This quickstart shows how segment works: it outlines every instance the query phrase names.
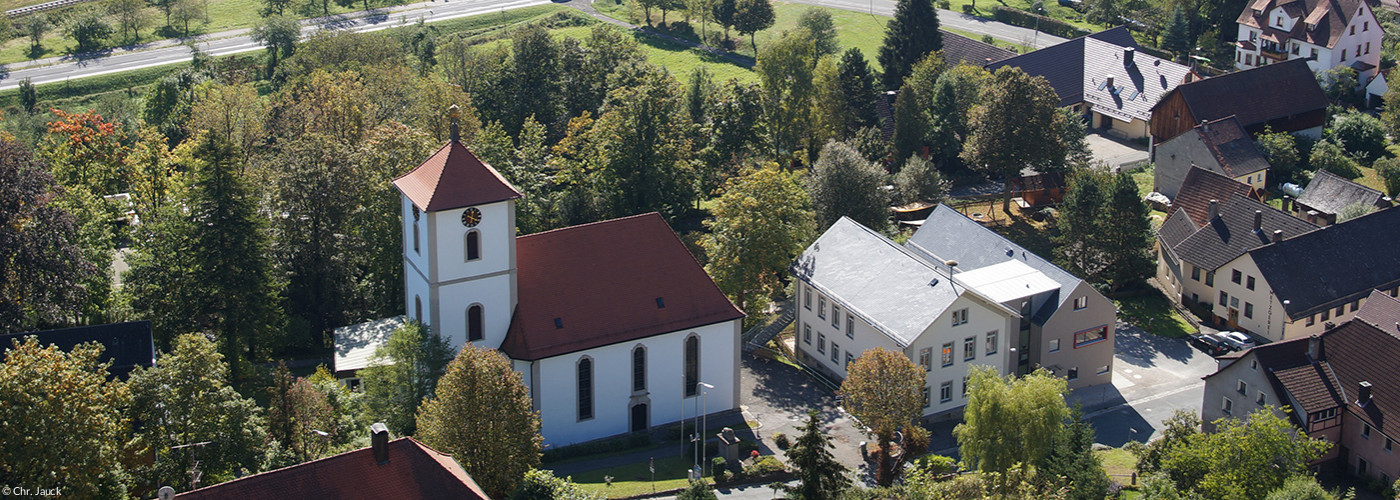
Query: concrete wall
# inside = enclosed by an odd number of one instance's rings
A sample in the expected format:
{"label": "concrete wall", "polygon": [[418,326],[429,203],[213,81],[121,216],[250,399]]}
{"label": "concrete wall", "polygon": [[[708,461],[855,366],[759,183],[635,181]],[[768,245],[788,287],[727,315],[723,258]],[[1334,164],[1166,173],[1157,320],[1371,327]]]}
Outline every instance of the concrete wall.
{"label": "concrete wall", "polygon": [[[422,213],[415,219],[413,203],[405,196],[401,196],[405,273],[405,310],[408,315],[431,327],[433,331],[447,339],[454,348],[460,348],[466,342],[466,310],[477,303],[483,307],[484,347],[497,348],[503,340],[517,301],[516,291],[515,222],[513,200],[478,206],[483,218],[476,227],[468,228],[460,220],[466,208]],[[480,259],[466,260],[466,234],[475,231],[480,239]],[[418,251],[413,248],[414,227],[418,230]]]}
{"label": "concrete wall", "polygon": [[[1039,329],[1038,338],[1032,337],[1033,363],[1037,353],[1040,366],[1060,368],[1052,371],[1065,378],[1071,369],[1077,369],[1077,378],[1068,382],[1070,389],[1111,382],[1115,340],[1116,306],[1082,280],[1073,290],[1060,292],[1069,296],[1060,307]],[[1099,327],[1107,328],[1107,336],[1105,340],[1080,346],[1075,346],[1075,333]],[[1077,310],[1073,307],[1075,298],[1087,297],[1087,307]],[[1059,350],[1050,353],[1051,340],[1059,340]]]}
{"label": "concrete wall", "polygon": [[[649,426],[656,426],[694,417],[699,412],[710,414],[738,408],[739,368],[738,362],[740,321],[736,320],[704,327],[659,335],[636,341],[619,343],[536,361],[530,364],[532,396],[542,417],[541,432],[548,446],[562,446],[630,432],[632,405],[648,404]],[[683,397],[684,371],[684,341],[692,334],[700,337],[700,380],[716,387],[705,391],[705,396]],[[577,363],[586,356],[593,360],[593,418],[578,421]],[[647,389],[637,394],[632,391],[632,350],[643,345],[647,353]],[[517,371],[521,369],[525,362],[516,362]]]}

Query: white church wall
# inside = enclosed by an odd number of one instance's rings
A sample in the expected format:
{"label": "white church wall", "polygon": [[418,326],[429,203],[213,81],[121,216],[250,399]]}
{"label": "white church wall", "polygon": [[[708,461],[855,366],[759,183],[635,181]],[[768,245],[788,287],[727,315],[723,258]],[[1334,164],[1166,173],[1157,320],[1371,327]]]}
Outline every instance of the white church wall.
{"label": "white church wall", "polygon": [[[436,240],[436,263],[438,267],[437,280],[441,283],[450,282],[465,276],[476,276],[506,271],[511,267],[511,245],[514,239],[513,200],[508,201],[434,212],[434,236]],[[481,258],[467,262],[465,239],[467,233],[473,230],[480,232]],[[461,222],[462,215],[467,208],[477,208],[482,214],[481,223],[470,229]]]}
{"label": "white church wall", "polygon": [[[414,206],[407,196],[401,196],[401,221],[403,221],[403,244],[404,254],[409,263],[426,277],[432,275],[429,266],[429,258],[431,254],[431,249],[428,243],[428,215],[420,212],[418,219],[414,218]],[[413,227],[418,226],[418,245],[415,249]]]}
{"label": "white church wall", "polygon": [[449,340],[454,349],[462,348],[467,338],[467,309],[475,303],[483,306],[484,338],[476,344],[480,347],[498,349],[507,332],[513,311],[510,301],[510,274],[498,274],[487,277],[439,285],[437,301],[437,327],[435,331]]}
{"label": "white church wall", "polygon": [[[632,389],[632,349],[640,344],[647,348],[647,389],[645,397],[649,402],[649,426],[656,426],[694,417],[700,411],[712,413],[735,408],[739,390],[737,350],[739,332],[738,319],[712,325],[650,337],[637,341],[628,341],[537,361],[538,371],[535,387],[541,393],[534,395],[541,414],[543,435],[548,446],[562,446],[630,432],[630,409],[634,400]],[[684,341],[692,332],[700,337],[700,380],[714,386],[703,399],[698,396],[683,398],[684,360]],[[577,362],[586,355],[593,360],[593,418],[581,421],[577,420]]]}

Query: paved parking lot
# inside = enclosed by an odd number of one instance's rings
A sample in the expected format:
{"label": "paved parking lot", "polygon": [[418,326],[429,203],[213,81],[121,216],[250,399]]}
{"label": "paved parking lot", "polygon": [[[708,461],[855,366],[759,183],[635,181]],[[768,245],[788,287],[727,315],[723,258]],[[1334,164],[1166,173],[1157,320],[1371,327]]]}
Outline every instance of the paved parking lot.
{"label": "paved parking lot", "polygon": [[1102,134],[1094,130],[1089,130],[1086,136],[1086,142],[1095,160],[1102,161],[1113,167],[1128,166],[1145,161],[1149,158],[1146,146],[1115,137]]}

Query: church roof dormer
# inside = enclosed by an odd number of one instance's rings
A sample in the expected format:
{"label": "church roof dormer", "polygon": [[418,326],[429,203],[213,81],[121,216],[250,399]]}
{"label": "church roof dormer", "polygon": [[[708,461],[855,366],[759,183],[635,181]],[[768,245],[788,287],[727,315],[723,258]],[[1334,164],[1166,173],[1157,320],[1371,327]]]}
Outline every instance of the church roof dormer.
{"label": "church roof dormer", "polygon": [[458,140],[454,118],[452,138],[434,154],[413,170],[393,181],[394,185],[422,211],[438,211],[515,199],[523,196],[499,172],[481,160]]}

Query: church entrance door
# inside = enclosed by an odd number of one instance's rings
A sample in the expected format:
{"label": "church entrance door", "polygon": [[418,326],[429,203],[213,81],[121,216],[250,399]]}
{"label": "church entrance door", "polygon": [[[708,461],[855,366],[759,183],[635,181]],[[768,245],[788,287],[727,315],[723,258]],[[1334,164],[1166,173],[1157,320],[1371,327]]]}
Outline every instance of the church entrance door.
{"label": "church entrance door", "polygon": [[635,432],[645,430],[649,427],[648,422],[648,404],[643,403],[632,406],[631,411],[631,426],[630,431]]}

